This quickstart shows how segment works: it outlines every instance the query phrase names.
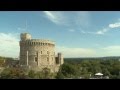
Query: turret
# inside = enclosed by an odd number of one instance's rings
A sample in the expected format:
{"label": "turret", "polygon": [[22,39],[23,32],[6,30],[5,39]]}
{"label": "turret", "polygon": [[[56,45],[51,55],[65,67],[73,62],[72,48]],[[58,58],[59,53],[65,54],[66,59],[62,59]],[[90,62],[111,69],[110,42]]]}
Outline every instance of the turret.
{"label": "turret", "polygon": [[27,33],[21,33],[21,35],[20,36],[22,41],[29,40],[31,39],[31,35]]}
{"label": "turret", "polygon": [[64,63],[62,53],[58,53],[58,60],[60,65]]}

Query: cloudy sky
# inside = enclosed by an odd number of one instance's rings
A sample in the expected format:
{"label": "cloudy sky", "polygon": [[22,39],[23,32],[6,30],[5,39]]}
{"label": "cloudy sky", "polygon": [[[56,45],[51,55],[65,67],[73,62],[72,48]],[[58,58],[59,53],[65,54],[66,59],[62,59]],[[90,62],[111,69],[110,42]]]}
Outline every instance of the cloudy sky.
{"label": "cloudy sky", "polygon": [[120,12],[118,11],[28,11],[6,11],[2,12],[1,10],[0,15],[0,56],[17,57],[19,56],[19,44],[20,36],[19,38],[20,33],[24,32],[28,32],[32,34],[32,38],[48,39],[52,40],[56,42],[56,52],[62,52],[65,58],[66,57],[91,57],[112,56],[120,56]]}

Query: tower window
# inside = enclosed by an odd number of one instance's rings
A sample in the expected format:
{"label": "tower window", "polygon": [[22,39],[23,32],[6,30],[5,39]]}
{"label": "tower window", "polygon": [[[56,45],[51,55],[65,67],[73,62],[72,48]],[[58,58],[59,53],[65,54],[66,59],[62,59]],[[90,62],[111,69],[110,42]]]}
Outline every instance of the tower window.
{"label": "tower window", "polygon": [[49,54],[48,50],[47,53],[48,54]]}
{"label": "tower window", "polygon": [[41,53],[42,55],[42,50]]}
{"label": "tower window", "polygon": [[37,62],[37,57],[35,57],[35,62]]}

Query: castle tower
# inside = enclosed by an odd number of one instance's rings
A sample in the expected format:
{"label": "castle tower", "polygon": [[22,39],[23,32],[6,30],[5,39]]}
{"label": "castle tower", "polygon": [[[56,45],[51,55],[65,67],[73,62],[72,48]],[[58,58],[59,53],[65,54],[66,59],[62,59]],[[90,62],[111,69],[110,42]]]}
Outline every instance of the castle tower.
{"label": "castle tower", "polygon": [[[32,39],[30,34],[26,33],[23,33],[19,36],[21,36],[20,45],[20,65],[23,66],[27,66],[31,69],[37,70],[38,71],[42,69],[42,68],[46,68],[46,67],[50,69],[52,69],[56,68],[55,51],[55,43],[52,41],[48,40],[36,39]],[[62,54],[58,54],[59,60],[61,65],[62,63],[63,65],[63,59]]]}

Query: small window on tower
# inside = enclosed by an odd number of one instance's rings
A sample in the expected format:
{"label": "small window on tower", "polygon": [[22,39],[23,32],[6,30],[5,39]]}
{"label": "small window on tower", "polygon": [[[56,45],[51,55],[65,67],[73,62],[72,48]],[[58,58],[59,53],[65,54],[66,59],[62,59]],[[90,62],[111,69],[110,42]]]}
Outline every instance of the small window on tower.
{"label": "small window on tower", "polygon": [[41,53],[42,55],[42,50]]}
{"label": "small window on tower", "polygon": [[49,54],[48,50],[47,53],[48,54]]}
{"label": "small window on tower", "polygon": [[37,62],[37,57],[35,57],[35,62]]}

